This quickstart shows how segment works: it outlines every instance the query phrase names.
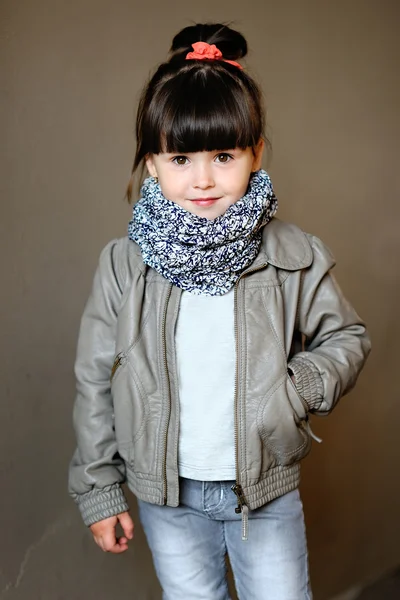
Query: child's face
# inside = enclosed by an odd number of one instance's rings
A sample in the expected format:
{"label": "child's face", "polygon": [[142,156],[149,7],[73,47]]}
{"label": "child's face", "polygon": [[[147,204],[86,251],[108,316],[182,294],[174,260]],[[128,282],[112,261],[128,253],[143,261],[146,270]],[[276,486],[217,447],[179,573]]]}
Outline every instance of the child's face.
{"label": "child's face", "polygon": [[264,143],[261,139],[256,148],[252,148],[217,151],[206,151],[183,154],[176,154],[164,153],[149,155],[146,162],[149,173],[154,177],[158,177],[160,186],[164,196],[189,212],[212,220],[225,213],[227,209],[246,193],[251,173],[260,168]]}

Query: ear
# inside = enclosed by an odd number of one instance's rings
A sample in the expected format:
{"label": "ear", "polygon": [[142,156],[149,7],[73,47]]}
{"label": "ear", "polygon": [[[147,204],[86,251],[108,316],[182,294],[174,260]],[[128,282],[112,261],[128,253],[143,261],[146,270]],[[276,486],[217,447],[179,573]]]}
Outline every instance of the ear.
{"label": "ear", "polygon": [[157,177],[157,173],[156,168],[154,162],[153,156],[152,154],[148,154],[145,158],[146,166],[148,171],[151,176],[156,178]]}
{"label": "ear", "polygon": [[258,171],[261,167],[264,148],[265,144],[263,139],[261,137],[258,143],[253,149],[253,153],[254,157],[252,166],[252,170],[253,172]]}

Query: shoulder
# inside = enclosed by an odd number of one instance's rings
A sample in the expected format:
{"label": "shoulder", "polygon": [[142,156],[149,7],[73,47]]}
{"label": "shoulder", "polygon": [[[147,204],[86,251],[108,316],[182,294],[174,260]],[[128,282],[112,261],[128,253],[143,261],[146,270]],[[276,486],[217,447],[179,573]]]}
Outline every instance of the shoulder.
{"label": "shoulder", "polygon": [[100,274],[115,278],[121,291],[123,290],[127,279],[132,278],[134,273],[141,274],[145,274],[145,266],[142,259],[139,246],[126,236],[125,237],[114,239],[107,243],[100,253],[99,266]]}
{"label": "shoulder", "polygon": [[316,262],[324,262],[329,269],[334,266],[335,262],[333,255],[329,248],[317,237],[311,234],[305,232],[296,225],[274,218],[265,226],[263,233],[262,248],[269,263],[279,268],[293,271],[309,267]]}

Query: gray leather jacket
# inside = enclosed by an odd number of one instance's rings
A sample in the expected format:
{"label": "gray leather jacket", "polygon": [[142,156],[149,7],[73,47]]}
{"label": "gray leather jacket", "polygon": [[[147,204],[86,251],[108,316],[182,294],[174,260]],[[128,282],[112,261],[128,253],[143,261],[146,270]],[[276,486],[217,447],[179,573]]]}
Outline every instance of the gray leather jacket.
{"label": "gray leather jacket", "polygon": [[[250,268],[242,274],[235,286],[236,381],[234,402],[236,454],[236,492],[239,510],[254,509],[299,486],[299,462],[310,450],[311,440],[308,413],[328,414],[339,399],[353,387],[370,349],[370,343],[363,323],[343,296],[331,273],[335,260],[320,240],[304,233],[295,226],[274,219],[264,229],[262,249]],[[179,502],[179,486],[177,462],[179,429],[179,401],[174,334],[182,291],[143,263],[138,246],[127,238],[110,242],[102,252],[92,291],[82,318],[76,362],[77,396],[73,413],[78,445],[70,466],[69,487],[87,525],[129,509],[120,485],[125,481],[137,497],[152,503],[176,506]]]}

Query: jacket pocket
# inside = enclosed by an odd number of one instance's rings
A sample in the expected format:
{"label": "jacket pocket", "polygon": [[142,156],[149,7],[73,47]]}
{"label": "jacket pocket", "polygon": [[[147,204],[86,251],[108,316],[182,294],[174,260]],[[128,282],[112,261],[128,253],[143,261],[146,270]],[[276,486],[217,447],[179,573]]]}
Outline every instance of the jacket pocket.
{"label": "jacket pocket", "polygon": [[133,448],[136,441],[143,435],[145,427],[148,411],[148,405],[146,401],[146,395],[139,379],[127,356],[121,353],[117,356],[118,361],[117,368],[115,368],[111,381],[111,391],[113,400],[115,433],[119,452],[123,459],[132,465],[134,461]]}
{"label": "jacket pocket", "polygon": [[279,381],[260,404],[257,417],[259,434],[263,442],[271,451],[280,465],[289,465],[301,459],[309,452],[311,445],[311,440],[306,427],[307,419],[307,412],[305,403],[299,395],[289,375]]}

